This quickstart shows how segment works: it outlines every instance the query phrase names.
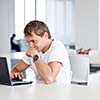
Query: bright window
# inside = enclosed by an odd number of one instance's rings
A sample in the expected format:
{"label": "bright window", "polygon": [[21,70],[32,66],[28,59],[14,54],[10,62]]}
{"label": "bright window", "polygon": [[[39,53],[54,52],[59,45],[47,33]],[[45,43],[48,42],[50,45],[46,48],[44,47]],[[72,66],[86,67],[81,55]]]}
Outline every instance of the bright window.
{"label": "bright window", "polygon": [[24,0],[15,0],[15,29],[16,39],[23,38],[23,34],[24,22]]}
{"label": "bright window", "polygon": [[32,20],[36,19],[40,20],[45,21],[45,0],[15,0],[15,29],[16,39],[23,39],[24,38],[23,31],[24,28],[27,23]]}

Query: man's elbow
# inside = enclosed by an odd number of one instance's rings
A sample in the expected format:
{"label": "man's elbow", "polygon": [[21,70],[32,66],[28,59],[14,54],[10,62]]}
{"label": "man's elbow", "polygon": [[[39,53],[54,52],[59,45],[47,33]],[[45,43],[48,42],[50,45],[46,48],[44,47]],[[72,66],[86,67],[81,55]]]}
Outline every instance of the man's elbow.
{"label": "man's elbow", "polygon": [[54,82],[55,78],[53,77],[49,77],[44,80],[46,84],[52,84]]}

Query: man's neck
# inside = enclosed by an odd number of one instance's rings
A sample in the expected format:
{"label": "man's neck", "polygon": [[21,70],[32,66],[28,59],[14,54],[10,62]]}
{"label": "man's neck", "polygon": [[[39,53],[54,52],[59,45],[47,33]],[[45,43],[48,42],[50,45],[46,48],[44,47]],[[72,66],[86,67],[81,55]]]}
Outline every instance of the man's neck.
{"label": "man's neck", "polygon": [[52,43],[53,39],[48,39],[45,49],[44,48],[43,53],[45,53],[50,47]]}

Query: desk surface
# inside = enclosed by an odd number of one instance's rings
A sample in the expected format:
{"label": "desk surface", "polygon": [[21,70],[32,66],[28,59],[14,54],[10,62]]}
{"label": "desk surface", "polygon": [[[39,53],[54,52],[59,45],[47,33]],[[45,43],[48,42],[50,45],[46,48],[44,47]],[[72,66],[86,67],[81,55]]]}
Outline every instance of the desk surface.
{"label": "desk surface", "polygon": [[35,84],[31,85],[17,86],[12,87],[14,86],[8,86],[0,85],[0,96],[1,100],[100,100],[100,89],[96,89],[90,88],[86,86],[70,85],[69,86],[65,85],[60,85],[54,84],[50,85],[40,84],[36,84],[34,85]]}

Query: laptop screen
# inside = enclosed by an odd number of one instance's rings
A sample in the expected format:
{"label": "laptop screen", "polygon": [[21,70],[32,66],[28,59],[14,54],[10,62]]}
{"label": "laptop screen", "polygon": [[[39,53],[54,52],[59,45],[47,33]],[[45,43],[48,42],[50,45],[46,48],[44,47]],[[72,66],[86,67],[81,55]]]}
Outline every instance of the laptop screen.
{"label": "laptop screen", "polygon": [[8,67],[7,61],[6,57],[0,57],[0,84],[7,85],[21,85],[30,84],[34,81],[18,81],[14,82],[10,80],[9,72]]}
{"label": "laptop screen", "polygon": [[0,83],[6,84],[10,85],[11,84],[10,79],[8,67],[6,57],[0,57]]}

